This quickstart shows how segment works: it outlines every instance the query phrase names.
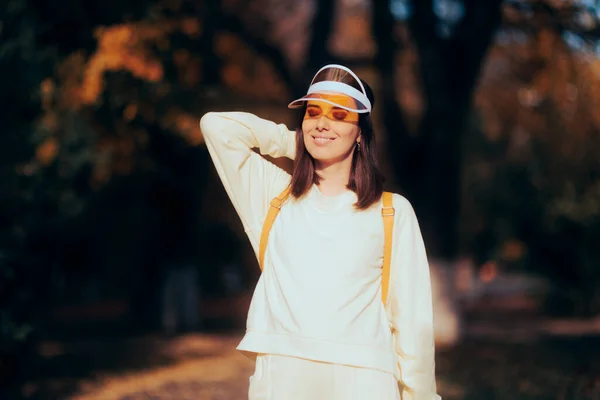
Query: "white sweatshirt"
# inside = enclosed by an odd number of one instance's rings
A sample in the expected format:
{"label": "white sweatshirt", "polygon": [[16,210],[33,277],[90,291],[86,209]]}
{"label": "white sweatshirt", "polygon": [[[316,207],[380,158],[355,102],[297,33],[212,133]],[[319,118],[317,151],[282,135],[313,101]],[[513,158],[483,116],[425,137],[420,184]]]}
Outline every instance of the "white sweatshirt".
{"label": "white sweatshirt", "polygon": [[[250,305],[246,334],[237,348],[243,352],[277,354],[380,370],[394,374],[404,387],[403,399],[426,400],[441,399],[436,393],[431,289],[428,262],[416,217],[409,202],[400,195],[394,194],[395,216],[388,302],[385,308],[381,300],[381,281],[384,235],[380,202],[363,212],[352,208],[357,199],[355,193],[349,191],[337,196],[324,196],[314,184],[309,193],[299,199],[290,198],[283,206],[272,228],[264,259],[264,269],[258,282]],[[258,254],[261,231],[270,203],[290,182],[290,175],[251,150],[256,147],[264,156],[295,158],[295,132],[251,114],[239,112],[207,113],[201,120],[200,125],[207,146],[221,180],[241,220],[256,254]]]}

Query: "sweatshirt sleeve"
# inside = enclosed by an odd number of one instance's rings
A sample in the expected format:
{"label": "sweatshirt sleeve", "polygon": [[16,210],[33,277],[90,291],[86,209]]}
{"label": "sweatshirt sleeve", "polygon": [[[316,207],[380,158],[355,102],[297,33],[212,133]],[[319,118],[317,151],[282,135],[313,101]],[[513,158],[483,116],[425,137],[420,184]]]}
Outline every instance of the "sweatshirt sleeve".
{"label": "sweatshirt sleeve", "polygon": [[263,223],[271,200],[280,193],[290,183],[290,175],[252,150],[257,148],[261,155],[268,155],[275,158],[282,157],[295,158],[295,132],[288,130],[285,125],[262,119],[250,113],[238,112],[210,112],[201,117],[200,126],[207,148],[224,187],[241,221],[255,251],[257,252]]}
{"label": "sweatshirt sleeve", "polygon": [[393,236],[393,244],[388,301],[388,311],[393,328],[395,349],[398,356],[403,400],[438,400],[442,398],[436,394],[435,367],[435,352],[431,287],[429,267],[425,248],[416,216],[410,203],[402,196],[394,195],[394,204],[396,212]]}

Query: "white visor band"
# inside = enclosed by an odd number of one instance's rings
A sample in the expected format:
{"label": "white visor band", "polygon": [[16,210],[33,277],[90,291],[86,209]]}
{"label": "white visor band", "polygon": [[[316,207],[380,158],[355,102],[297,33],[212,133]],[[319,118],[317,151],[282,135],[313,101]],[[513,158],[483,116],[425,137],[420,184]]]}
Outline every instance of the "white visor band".
{"label": "white visor band", "polygon": [[368,112],[371,112],[371,104],[367,96],[359,91],[353,87],[344,83],[332,81],[321,81],[310,86],[307,94],[320,93],[338,93],[347,95],[352,98],[359,102],[365,107]]}
{"label": "white visor band", "polygon": [[[290,108],[298,108],[304,105],[307,101],[312,100],[323,101],[327,99],[326,102],[340,107],[349,111],[360,113],[370,113],[372,110],[372,105],[360,80],[353,72],[344,66],[331,64],[321,68],[314,76],[306,95],[291,102],[288,106]],[[327,95],[340,94],[353,98],[357,107],[351,107],[347,104],[338,104],[331,100]],[[342,77],[347,77],[349,74],[354,82],[350,84],[340,81]],[[355,86],[360,87],[359,91]],[[321,73],[326,70],[330,70],[323,73]]]}

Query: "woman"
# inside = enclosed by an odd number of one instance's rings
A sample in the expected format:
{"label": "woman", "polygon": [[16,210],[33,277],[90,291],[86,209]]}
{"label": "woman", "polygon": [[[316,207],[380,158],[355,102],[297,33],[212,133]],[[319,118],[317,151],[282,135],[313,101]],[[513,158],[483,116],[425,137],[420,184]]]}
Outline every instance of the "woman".
{"label": "woman", "polygon": [[[269,121],[242,112],[208,113],[201,119],[201,129],[217,171],[257,254],[272,199],[281,196],[283,204],[274,206],[279,212],[268,235],[268,243],[259,256],[263,271],[255,289],[248,316],[246,334],[237,348],[257,361],[254,374],[250,379],[249,400],[338,399],[383,400],[402,399],[430,400],[437,399],[434,371],[434,346],[429,268],[417,220],[409,201],[397,194],[393,195],[393,224],[389,287],[385,290],[382,277],[385,239],[382,207],[383,179],[377,167],[371,113],[374,100],[371,89],[348,68],[338,65],[327,65],[315,75],[306,95],[290,104],[290,108],[302,107],[302,120],[295,132]],[[292,176],[255,153],[254,148],[264,155],[295,159]],[[286,198],[286,187],[292,194]]]}

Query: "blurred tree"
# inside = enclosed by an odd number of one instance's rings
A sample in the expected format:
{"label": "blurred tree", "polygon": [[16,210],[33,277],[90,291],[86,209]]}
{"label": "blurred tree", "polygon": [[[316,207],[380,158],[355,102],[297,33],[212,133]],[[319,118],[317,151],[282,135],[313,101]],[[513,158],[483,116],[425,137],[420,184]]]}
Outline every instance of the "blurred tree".
{"label": "blurred tree", "polygon": [[373,32],[378,45],[377,64],[382,71],[384,93],[383,116],[390,144],[390,158],[396,177],[410,200],[414,202],[431,256],[437,259],[452,261],[457,257],[459,248],[458,223],[460,212],[461,145],[465,124],[471,108],[471,100],[483,60],[501,20],[501,0],[483,2],[466,0],[464,4],[464,14],[449,33],[442,25],[445,21],[436,9],[434,1],[415,1],[411,3],[413,12],[408,23],[410,35],[418,55],[418,74],[426,106],[415,134],[409,132],[396,98],[395,87],[396,55],[395,20],[388,2],[373,2]]}
{"label": "blurred tree", "polygon": [[2,92],[0,113],[3,123],[3,130],[0,136],[0,380],[0,386],[9,383],[22,372],[20,360],[27,357],[26,346],[31,341],[34,322],[38,315],[35,305],[49,289],[45,284],[50,275],[48,270],[37,269],[40,261],[37,255],[27,252],[31,231],[45,224],[52,225],[47,215],[55,209],[56,203],[52,197],[53,188],[42,182],[44,173],[27,162],[36,156],[46,162],[53,158],[56,150],[54,143],[48,142],[36,153],[35,143],[29,141],[40,106],[40,99],[35,93],[41,80],[50,70],[48,49],[37,44],[34,27],[38,21],[27,0],[0,4],[0,71],[2,78]]}
{"label": "blurred tree", "polygon": [[333,61],[331,52],[329,50],[329,41],[333,31],[333,26],[335,17],[336,1],[321,0],[316,2],[316,11],[311,23],[310,38],[304,71],[304,75],[301,80],[300,86],[294,93],[295,97],[299,97],[305,94],[306,88],[306,82],[310,82],[315,73],[325,64]]}
{"label": "blurred tree", "polygon": [[[1,5],[0,68],[3,74],[2,114],[6,122],[4,134],[0,138],[2,188],[0,195],[0,363],[3,379],[11,380],[19,371],[19,366],[6,361],[26,362],[27,358],[17,352],[28,342],[48,307],[63,300],[94,301],[109,293],[121,293],[138,289],[153,291],[160,279],[153,265],[176,250],[176,240],[193,234],[192,227],[200,224],[201,196],[209,163],[205,150],[191,147],[189,140],[197,129],[197,119],[189,112],[203,101],[194,88],[198,83],[198,59],[190,54],[200,53],[195,37],[198,31],[198,18],[180,18],[174,24],[165,17],[170,11],[164,7],[158,10],[161,18],[148,17],[142,22],[121,23],[124,18],[137,20],[152,13],[151,5],[134,2],[88,2],[84,4],[54,4],[40,0],[17,0]],[[151,205],[161,190],[170,193]],[[167,81],[176,82],[177,93],[172,93]],[[209,65],[206,79],[214,81]],[[167,38],[176,48],[169,52]],[[166,68],[161,60],[168,57]]]}
{"label": "blurred tree", "polygon": [[[476,172],[461,170],[463,136],[472,128],[472,97],[479,81],[485,82],[478,95],[485,134],[509,137],[502,152],[482,138],[477,151],[503,172],[479,180],[482,213],[513,214],[520,218],[519,237],[531,245],[543,237],[544,246],[537,256],[542,264],[554,260],[556,270],[574,265],[573,289],[585,283],[588,302],[598,294],[593,288],[597,255],[593,238],[597,236],[597,158],[589,153],[599,125],[597,80],[598,62],[584,62],[573,57],[577,47],[590,47],[585,54],[596,56],[592,40],[599,34],[595,10],[573,1],[417,1],[199,1],[87,1],[14,0],[3,6],[0,63],[5,80],[2,112],[7,125],[0,141],[2,183],[1,266],[3,288],[3,335],[22,337],[31,318],[4,305],[44,295],[38,284],[77,287],[69,278],[89,273],[138,291],[138,304],[148,305],[160,279],[160,261],[174,254],[180,237],[197,235],[204,189],[211,178],[209,163],[198,135],[198,118],[205,110],[274,104],[277,111],[296,93],[301,93],[315,70],[327,62],[340,62],[381,76],[382,110],[395,177],[417,209],[432,257],[451,262],[458,252],[461,177]],[[368,39],[336,31],[340,19],[364,9],[372,11],[372,31],[377,47],[372,59]],[[424,96],[421,117],[397,98],[411,84]],[[335,35],[360,39],[348,47],[364,49],[359,56],[339,55],[331,42]],[[503,57],[487,59],[487,70],[512,72],[497,81],[479,73],[490,46]],[[398,75],[400,60],[409,54],[419,85],[408,81],[412,75]],[[516,167],[503,165],[504,149],[519,160]],[[535,146],[519,146],[521,138],[535,137]],[[405,21],[398,23],[399,3],[405,4]],[[564,131],[574,132],[583,139],[570,142]],[[508,33],[513,38],[508,45],[498,45]],[[267,107],[264,114],[285,117]],[[352,30],[367,29],[351,23]],[[523,52],[527,60],[514,58]]]}
{"label": "blurred tree", "polygon": [[[392,2],[404,5],[402,18],[407,20],[407,39],[399,38],[394,9],[384,2],[373,2],[373,34],[377,40],[376,64],[382,73],[383,107],[383,120],[388,131],[392,163],[399,182],[418,208],[422,209],[421,217],[434,255],[450,259],[456,256],[458,250],[457,219],[459,207],[460,175],[462,135],[469,128],[466,124],[472,109],[472,99],[480,79],[480,71],[489,48],[504,31],[509,30],[516,33],[534,34],[545,42],[546,51],[541,47],[530,51],[531,56],[542,50],[551,56],[553,49],[549,46],[544,29],[552,29],[557,40],[563,42],[562,35],[569,34],[584,39],[595,38],[598,20],[591,8],[580,2],[553,2],[541,1],[503,1],[488,2],[464,1]],[[411,45],[418,55],[417,72],[426,106],[417,129],[407,128],[406,115],[397,101],[397,81],[405,78],[396,77],[398,52],[412,51]],[[538,58],[528,64],[531,72],[538,72],[540,66],[550,64],[552,60],[542,61]],[[486,102],[499,106],[490,95]],[[505,76],[506,82],[513,82],[515,77]],[[508,100],[503,105],[521,104]],[[571,109],[567,105],[558,111]],[[497,69],[500,64],[494,62],[493,67]],[[550,80],[542,79],[547,85]]]}
{"label": "blurred tree", "polygon": [[419,218],[431,263],[433,293],[437,324],[436,337],[439,344],[453,344],[460,338],[460,316],[453,291],[453,277],[446,272],[456,263],[459,252],[459,228],[461,189],[462,140],[472,103],[472,97],[484,58],[501,20],[501,0],[486,1],[466,0],[460,4],[453,1],[454,9],[440,9],[440,1],[410,1],[412,12],[406,24],[414,50],[418,57],[417,66],[421,92],[425,106],[415,132],[409,131],[406,117],[397,101],[397,50],[400,44],[396,37],[396,22],[389,2],[373,2],[372,27],[377,44],[376,63],[382,73],[383,99],[383,120],[390,145],[388,149],[393,172],[404,193],[412,203]]}
{"label": "blurred tree", "polygon": [[220,58],[216,54],[215,46],[218,29],[221,24],[222,16],[222,11],[220,2],[209,2],[202,3],[201,10],[201,15],[203,15],[203,33],[199,40],[201,52],[203,70],[202,73],[202,83],[206,86],[217,86],[222,83],[221,74],[222,67]]}
{"label": "blurred tree", "polygon": [[[498,220],[483,219],[486,232],[477,233],[481,238],[487,235],[485,247],[517,237],[531,249],[529,260],[537,265],[543,273],[564,282],[559,288],[578,299],[578,309],[587,313],[598,309],[600,275],[590,266],[599,264],[598,253],[587,246],[598,228],[596,209],[598,202],[588,200],[597,187],[598,162],[591,149],[597,147],[593,139],[596,126],[585,121],[594,120],[594,112],[579,109],[577,118],[572,99],[586,90],[571,82],[577,77],[588,76],[586,69],[575,67],[573,51],[561,52],[568,42],[583,44],[597,57],[598,16],[590,4],[574,1],[442,1],[394,1],[391,8],[386,2],[373,2],[372,27],[377,46],[375,62],[381,73],[383,99],[382,116],[388,135],[390,161],[399,184],[416,208],[432,260],[436,264],[448,265],[459,256],[461,234],[469,230],[458,226],[462,209],[471,216],[478,207],[505,211]],[[490,76],[479,74],[491,46],[509,35],[533,37],[519,54],[526,54],[527,61],[515,59],[519,40],[510,40],[505,55],[510,61],[490,59],[487,64],[493,69],[496,92],[479,94],[486,107],[486,116],[493,114],[494,126],[513,122],[514,142],[525,141],[535,131],[539,141],[530,153],[520,152],[522,170],[497,159],[502,180],[490,179],[479,194],[484,197],[469,198],[473,193],[464,194],[461,178],[471,176],[478,171],[462,172],[462,165],[473,166],[472,159],[464,160],[462,154],[465,135],[472,129],[473,99],[479,82]],[[412,77],[410,73],[397,76],[399,55],[414,52],[418,58],[414,63],[424,105],[416,129],[413,116],[399,101],[399,80],[404,84]],[[483,146],[469,152],[483,161],[491,154]],[[574,143],[566,133],[575,131],[590,133]],[[560,94],[554,103],[544,100],[551,89]],[[535,113],[525,121],[523,107],[532,107]],[[507,65],[518,68],[514,75],[502,74]],[[586,220],[573,221],[573,214],[588,216]],[[569,210],[570,216],[557,214],[557,201],[563,213]],[[489,249],[483,251],[482,262],[491,256]],[[570,159],[558,156],[568,148]],[[394,18],[407,21],[399,27]],[[588,104],[595,104],[591,95],[586,98]],[[527,82],[513,86],[526,76]],[[564,72],[557,77],[551,70]],[[476,226],[482,227],[481,214]],[[516,99],[508,93],[519,94]]]}
{"label": "blurred tree", "polygon": [[588,9],[567,9],[560,12],[537,2],[530,13],[508,12],[499,39],[492,49],[477,97],[477,105],[483,120],[484,140],[474,149],[470,146],[466,163],[472,167],[466,173],[466,186],[472,188],[469,206],[479,210],[497,241],[501,242],[513,237],[523,242],[528,250],[532,268],[553,278],[558,290],[553,296],[561,298],[562,305],[550,304],[556,311],[590,315],[600,311],[600,273],[597,267],[600,263],[600,254],[593,243],[600,229],[600,203],[597,191],[600,184],[600,162],[597,156],[600,144],[597,105],[600,93],[595,68],[597,60],[594,30],[597,22],[586,22],[587,29],[574,22],[579,12],[590,13]]}

